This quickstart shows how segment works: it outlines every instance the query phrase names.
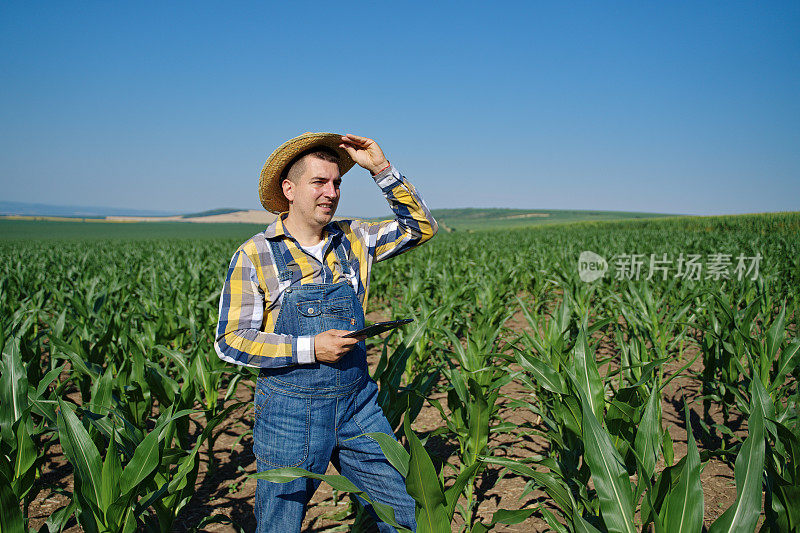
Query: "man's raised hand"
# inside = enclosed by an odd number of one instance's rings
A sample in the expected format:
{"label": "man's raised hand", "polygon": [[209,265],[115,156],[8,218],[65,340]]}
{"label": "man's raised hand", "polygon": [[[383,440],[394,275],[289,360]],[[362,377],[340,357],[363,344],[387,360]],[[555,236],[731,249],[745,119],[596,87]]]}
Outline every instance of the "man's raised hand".
{"label": "man's raised hand", "polygon": [[317,362],[331,363],[335,363],[348,352],[355,347],[358,342],[364,339],[364,337],[344,337],[342,336],[352,332],[345,330],[341,330],[331,329],[316,335],[314,339],[315,358]]}
{"label": "man's raised hand", "polygon": [[344,149],[357,164],[371,172],[374,176],[390,164],[381,149],[375,141],[371,139],[350,134],[347,134],[342,137],[342,143],[339,147]]}

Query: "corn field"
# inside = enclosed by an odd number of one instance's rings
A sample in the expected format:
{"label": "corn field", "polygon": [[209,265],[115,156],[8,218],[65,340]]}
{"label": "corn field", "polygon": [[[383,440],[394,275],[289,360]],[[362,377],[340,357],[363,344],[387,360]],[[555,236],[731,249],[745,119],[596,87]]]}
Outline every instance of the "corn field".
{"label": "corn field", "polygon": [[[800,213],[573,224],[506,231],[442,232],[423,247],[375,266],[367,309],[377,319],[415,318],[415,322],[370,345],[370,368],[380,388],[379,401],[400,442],[374,434],[389,461],[407,478],[407,491],[416,501],[419,532],[551,531],[564,532],[779,532],[800,530],[800,430],[798,426]],[[255,489],[255,460],[244,451],[252,442],[252,400],[256,371],[223,363],[212,349],[220,290],[232,251],[258,228],[237,238],[115,238],[111,227],[106,238],[0,240],[0,500],[0,531],[250,531],[255,523],[246,513],[216,506],[208,495]],[[303,475],[322,477],[334,503],[333,512],[309,511],[316,531],[370,531],[373,526],[352,495],[370,496],[334,472],[321,476],[296,468],[283,468],[257,475],[280,483]],[[581,280],[579,258],[587,250],[605,258],[609,271],[594,281]],[[393,509],[376,505],[377,514],[392,524]]]}

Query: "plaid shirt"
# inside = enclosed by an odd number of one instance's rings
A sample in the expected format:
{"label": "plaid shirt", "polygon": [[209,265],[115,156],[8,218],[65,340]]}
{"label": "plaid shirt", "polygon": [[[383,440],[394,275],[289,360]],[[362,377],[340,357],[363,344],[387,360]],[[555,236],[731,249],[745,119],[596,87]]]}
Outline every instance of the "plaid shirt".
{"label": "plaid shirt", "polygon": [[[262,232],[255,235],[238,248],[231,261],[221,295],[215,347],[218,356],[225,361],[245,366],[270,368],[315,362],[314,337],[276,334],[274,328],[281,306],[283,291],[292,286],[313,283],[336,283],[345,278],[333,247],[342,238],[346,255],[351,265],[352,276],[348,280],[353,286],[362,305],[366,303],[372,264],[404,252],[432,238],[439,226],[414,188],[392,165],[373,177],[395,214],[395,219],[378,222],[365,222],[357,220],[342,220],[329,223],[323,230],[324,264],[303,250],[283,225],[284,213]],[[279,240],[280,247],[293,275],[292,279],[280,282],[268,240]]]}

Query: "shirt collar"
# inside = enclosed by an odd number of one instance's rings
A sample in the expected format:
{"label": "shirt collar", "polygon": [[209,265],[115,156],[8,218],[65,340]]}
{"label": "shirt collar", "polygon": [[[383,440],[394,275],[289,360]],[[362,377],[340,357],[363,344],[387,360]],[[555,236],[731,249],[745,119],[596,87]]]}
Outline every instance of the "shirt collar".
{"label": "shirt collar", "polygon": [[[279,214],[275,221],[268,225],[264,232],[265,237],[268,239],[272,239],[286,237],[293,239],[291,235],[286,229],[283,221],[288,214],[288,211]],[[335,237],[343,233],[340,227],[332,221],[333,222],[328,223],[323,230],[323,240],[325,240],[328,235]]]}
{"label": "shirt collar", "polygon": [[284,212],[279,214],[275,221],[268,225],[264,232],[266,238],[271,239],[271,238],[282,237],[286,235],[286,232],[284,227],[283,220],[288,214],[288,212]]}

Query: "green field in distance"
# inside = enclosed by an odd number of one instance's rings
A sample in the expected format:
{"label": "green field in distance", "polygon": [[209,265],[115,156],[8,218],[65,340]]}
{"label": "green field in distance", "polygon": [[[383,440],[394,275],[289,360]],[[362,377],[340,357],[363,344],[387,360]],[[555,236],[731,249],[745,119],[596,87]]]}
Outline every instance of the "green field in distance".
{"label": "green field in distance", "polygon": [[[651,224],[674,224],[674,228],[683,230],[722,229],[730,225],[731,230],[742,231],[750,227],[757,232],[770,231],[785,232],[800,231],[798,213],[775,213],[702,217],[627,212],[597,211],[518,210],[508,209],[445,209],[432,211],[443,232],[508,230],[576,223],[604,224],[634,224],[644,227]],[[0,241],[15,241],[49,239],[64,240],[86,240],[109,239],[117,240],[178,239],[230,239],[242,242],[262,230],[265,226],[258,224],[226,223],[149,222],[128,222],[122,223],[91,221],[0,220]]]}

